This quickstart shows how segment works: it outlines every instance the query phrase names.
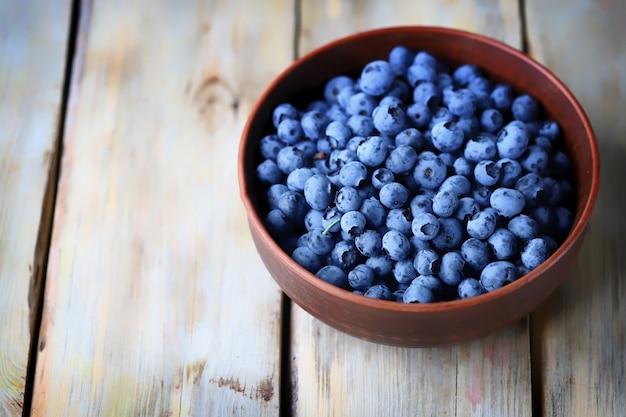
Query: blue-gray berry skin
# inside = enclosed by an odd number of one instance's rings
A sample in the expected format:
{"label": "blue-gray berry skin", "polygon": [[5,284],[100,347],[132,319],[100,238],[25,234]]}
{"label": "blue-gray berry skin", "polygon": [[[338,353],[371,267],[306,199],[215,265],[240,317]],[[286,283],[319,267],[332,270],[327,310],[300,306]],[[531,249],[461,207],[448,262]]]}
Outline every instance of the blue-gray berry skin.
{"label": "blue-gray berry skin", "polygon": [[335,103],[338,101],[338,97],[342,89],[347,87],[351,87],[354,85],[354,81],[350,76],[341,75],[330,78],[324,87],[324,96],[325,100],[329,103]]}
{"label": "blue-gray berry skin", "polygon": [[332,147],[339,148],[344,148],[349,140],[353,135],[351,130],[345,123],[338,121],[331,121],[326,127],[325,131],[325,135],[335,140],[334,146]]}
{"label": "blue-gray berry skin", "polygon": [[398,182],[393,182],[386,184],[380,189],[379,194],[379,198],[382,205],[390,209],[399,208],[403,207],[406,203],[409,197],[409,193],[405,186]]}
{"label": "blue-gray berry skin", "polygon": [[535,207],[543,203],[545,191],[544,189],[543,178],[538,174],[530,172],[524,175],[517,180],[514,187],[517,190],[523,195],[526,207],[531,208]]}
{"label": "blue-gray berry skin", "polygon": [[287,144],[292,145],[303,139],[304,133],[301,124],[299,120],[291,119],[285,119],[280,122],[277,130],[277,134],[279,139],[283,142]]}
{"label": "blue-gray berry skin", "polygon": [[403,298],[403,303],[430,303],[435,301],[435,296],[433,291],[425,286],[418,283],[412,284],[404,291]]}
{"label": "blue-gray berry skin", "polygon": [[390,88],[394,79],[394,73],[390,64],[384,60],[375,60],[365,65],[361,72],[359,83],[360,88],[366,93],[372,96],[381,96]]}
{"label": "blue-gray berry skin", "polygon": [[460,298],[465,299],[475,297],[482,294],[486,292],[485,288],[484,288],[480,282],[474,278],[469,277],[464,279],[459,283],[457,291]]}
{"label": "blue-gray berry skin", "polygon": [[323,220],[323,210],[310,209],[305,216],[304,222],[306,230],[310,231],[315,228],[323,228],[322,222]]}
{"label": "blue-gray berry skin", "polygon": [[522,247],[520,256],[523,265],[530,270],[533,270],[546,261],[551,254],[551,251],[548,244],[544,238],[535,238],[526,242]]}
{"label": "blue-gray berry skin", "polygon": [[464,86],[468,86],[474,78],[482,76],[482,72],[476,65],[470,64],[462,64],[453,70],[453,78],[459,85]]}
{"label": "blue-gray berry skin", "polygon": [[344,270],[337,266],[333,265],[326,265],[321,268],[317,271],[315,275],[327,282],[341,288],[348,288],[348,281],[347,274]]}
{"label": "blue-gray berry skin", "polygon": [[468,218],[466,227],[468,235],[474,238],[483,240],[487,238],[495,231],[497,223],[497,218],[495,213],[491,209],[486,209],[478,212]]}
{"label": "blue-gray berry skin", "polygon": [[519,190],[501,187],[493,191],[489,199],[491,207],[493,207],[500,216],[509,218],[517,215],[521,213],[525,206],[525,201],[524,196]]}
{"label": "blue-gray berry skin", "polygon": [[445,122],[440,122],[434,125],[431,130],[431,136],[433,145],[441,152],[455,152],[462,147],[465,136],[463,131],[454,121],[443,121]]}
{"label": "blue-gray berry skin", "polygon": [[514,118],[521,121],[526,122],[534,121],[538,119],[539,115],[539,104],[536,99],[526,93],[515,98],[512,103],[511,110]]}
{"label": "blue-gray berry skin", "polygon": [[316,155],[318,151],[316,142],[308,139],[304,139],[292,145],[301,152],[305,160],[309,161]]}
{"label": "blue-gray berry skin", "polygon": [[392,136],[396,135],[405,128],[406,115],[404,111],[401,107],[387,104],[380,104],[372,110],[372,118],[375,128],[382,134]]}
{"label": "blue-gray berry skin", "polygon": [[421,240],[431,240],[435,238],[439,233],[440,225],[439,219],[433,214],[428,212],[423,212],[414,216],[412,223],[412,229],[413,235],[417,238]]}
{"label": "blue-gray berry skin", "polygon": [[280,140],[276,134],[269,134],[262,138],[259,145],[259,149],[261,154],[264,159],[270,159],[275,161],[279,151],[285,146],[285,143]]}
{"label": "blue-gray berry skin", "polygon": [[436,251],[429,249],[422,249],[417,252],[414,258],[413,263],[415,270],[421,275],[434,275],[438,274],[440,267],[440,258]]}
{"label": "blue-gray berry skin", "polygon": [[391,291],[387,285],[381,284],[373,285],[364,292],[364,296],[366,297],[383,300],[392,300],[393,296]]}
{"label": "blue-gray berry skin", "polygon": [[462,175],[455,174],[446,178],[442,183],[439,188],[439,192],[446,191],[454,193],[458,198],[469,195],[472,189],[472,185],[470,181],[466,176]]}
{"label": "blue-gray berry skin", "polygon": [[496,163],[500,170],[500,175],[498,183],[500,186],[512,188],[513,187],[522,174],[522,169],[521,165],[517,160],[509,158],[500,158]]}
{"label": "blue-gray berry skin", "polygon": [[423,188],[435,190],[440,186],[447,176],[447,168],[442,159],[433,153],[422,153],[418,159],[413,174],[415,181]]}
{"label": "blue-gray berry skin", "polygon": [[386,184],[390,183],[395,181],[395,176],[388,168],[381,167],[373,171],[372,175],[371,180],[373,187],[379,190]]}
{"label": "blue-gray berry skin", "polygon": [[374,270],[368,266],[364,264],[357,264],[348,274],[348,282],[350,286],[355,290],[365,291],[371,286],[375,276]]}
{"label": "blue-gray berry skin", "polygon": [[288,222],[295,225],[303,223],[305,216],[309,209],[309,207],[303,195],[298,192],[289,190],[280,196],[277,202],[277,208],[281,211]]}
{"label": "blue-gray berry skin", "polygon": [[494,108],[487,108],[482,112],[480,117],[481,127],[486,131],[490,133],[494,133],[498,131],[502,127],[504,122],[504,118],[501,112]]}
{"label": "blue-gray berry skin", "polygon": [[487,239],[487,244],[490,251],[496,260],[511,260],[517,253],[518,246],[517,243],[517,237],[510,230],[502,228],[497,228]]}
{"label": "blue-gray berry skin", "polygon": [[381,203],[378,199],[374,197],[370,197],[363,200],[360,210],[365,216],[367,220],[368,226],[375,229],[383,225],[386,219],[387,215],[387,210]]}
{"label": "blue-gray berry skin", "polygon": [[368,137],[363,143],[361,143],[358,147],[356,152],[358,160],[367,166],[372,167],[378,166],[384,163],[389,153],[388,147],[384,139],[381,136],[376,135]]}
{"label": "blue-gray berry skin", "polygon": [[354,135],[361,136],[365,137],[373,134],[375,130],[373,120],[369,114],[356,114],[350,116],[346,122],[347,126],[350,128]]}
{"label": "blue-gray berry skin", "polygon": [[475,271],[480,271],[490,262],[490,254],[487,245],[482,241],[475,238],[468,238],[461,246],[461,254],[467,265],[468,265]]}
{"label": "blue-gray berry skin", "polygon": [[278,167],[283,173],[288,174],[295,169],[304,167],[306,163],[305,157],[301,151],[293,146],[286,146],[278,152],[276,159],[276,163]]}
{"label": "blue-gray berry skin", "polygon": [[511,122],[503,127],[497,137],[496,145],[500,158],[507,158],[516,159],[522,156],[527,149],[529,142],[529,135],[526,129],[518,123]]}
{"label": "blue-gray berry skin", "polygon": [[447,105],[452,114],[461,117],[468,117],[473,115],[476,111],[478,107],[477,104],[477,96],[473,91],[467,88],[463,88],[452,91],[447,101],[448,101]]}
{"label": "blue-gray berry skin", "polygon": [[378,232],[374,230],[369,229],[364,231],[355,237],[355,245],[358,251],[363,255],[369,258],[376,257],[381,253],[382,247],[382,237]]}
{"label": "blue-gray berry skin", "polygon": [[407,237],[399,231],[391,230],[382,235],[382,251],[391,259],[395,261],[399,261],[407,258],[411,250],[411,245]]}
{"label": "blue-gray berry skin", "polygon": [[314,139],[318,139],[325,136],[325,130],[329,120],[323,111],[316,110],[312,110],[303,114],[300,123],[304,134],[307,138]]}
{"label": "blue-gray berry skin", "polygon": [[346,108],[346,112],[351,115],[371,116],[372,112],[377,104],[377,100],[370,95],[364,92],[360,91],[353,94],[348,100]]}
{"label": "blue-gray berry skin", "polygon": [[366,166],[362,163],[358,161],[351,161],[346,164],[340,169],[339,174],[339,180],[343,186],[349,186],[357,188],[366,182],[368,178],[368,171]]}
{"label": "blue-gray berry skin", "polygon": [[456,194],[450,191],[444,190],[436,193],[433,199],[433,213],[440,217],[448,217],[452,216],[455,212],[458,206],[458,198]]}
{"label": "blue-gray berry skin", "polygon": [[433,213],[432,206],[432,199],[429,195],[419,194],[413,197],[409,203],[410,207],[413,217],[414,217],[421,213]]}
{"label": "blue-gray berry skin", "polygon": [[556,226],[554,229],[556,237],[562,239],[566,237],[569,233],[573,225],[574,219],[574,215],[570,209],[563,206],[558,206],[555,211],[557,220]]}
{"label": "blue-gray berry skin", "polygon": [[514,98],[514,92],[511,86],[507,84],[498,84],[494,86],[494,87],[490,95],[491,100],[495,108],[502,112],[506,112],[510,111]]}
{"label": "blue-gray berry skin", "polygon": [[385,162],[385,167],[395,174],[403,174],[412,171],[418,159],[418,155],[414,148],[407,145],[400,145],[390,152]]}
{"label": "blue-gray berry skin", "polygon": [[346,186],[339,189],[335,195],[335,206],[340,212],[344,213],[355,210],[359,210],[362,204],[362,198],[357,189],[353,187]]}
{"label": "blue-gray berry skin", "polygon": [[440,250],[445,251],[453,250],[459,247],[465,235],[461,222],[455,218],[442,218],[438,219],[440,225],[438,234],[431,242],[434,247]]}
{"label": "blue-gray berry skin", "polygon": [[283,173],[274,161],[269,159],[266,159],[257,166],[257,177],[261,182],[269,185],[281,182],[283,177]]}
{"label": "blue-gray berry skin", "polygon": [[332,185],[327,176],[320,174],[315,174],[306,180],[303,190],[304,196],[311,208],[324,211],[333,201]]}
{"label": "blue-gray berry skin", "polygon": [[303,192],[306,183],[309,178],[315,174],[314,170],[308,167],[303,167],[293,170],[287,177],[286,183],[289,189],[293,191]]}
{"label": "blue-gray berry skin", "polygon": [[388,61],[393,68],[397,68],[399,72],[395,74],[398,75],[403,74],[409,66],[413,64],[413,61],[415,57],[415,53],[409,48],[405,46],[401,45],[397,45],[392,48],[389,53]]}
{"label": "blue-gray berry skin", "polygon": [[337,242],[331,251],[331,258],[334,264],[339,267],[346,271],[352,269],[360,260],[360,255],[354,244],[353,240],[341,240]]}
{"label": "blue-gray berry skin", "polygon": [[277,208],[269,211],[266,217],[265,222],[266,225],[271,234],[275,237],[280,237],[286,234],[291,231],[291,227],[288,221],[282,211]]}
{"label": "blue-gray berry skin", "polygon": [[388,230],[396,230],[404,234],[409,237],[412,235],[412,223],[413,217],[410,209],[406,208],[399,208],[397,209],[392,209],[388,212],[385,224]]}
{"label": "blue-gray berry skin", "polygon": [[336,207],[329,207],[324,210],[322,221],[322,225],[327,232],[333,233],[340,232],[341,228],[340,222],[342,214]]}
{"label": "blue-gray berry skin", "polygon": [[439,279],[445,284],[451,286],[457,286],[464,276],[463,271],[465,264],[463,257],[459,252],[454,251],[444,253],[441,259],[440,269],[438,275]]}
{"label": "blue-gray berry skin", "polygon": [[516,267],[513,263],[506,261],[497,261],[487,264],[480,274],[480,282],[487,291],[493,291],[502,287],[514,281],[518,278],[518,272]]}
{"label": "blue-gray berry skin", "polygon": [[281,183],[271,185],[268,189],[267,194],[267,201],[270,209],[274,209],[277,208],[278,198],[285,192],[290,190],[285,184]]}
{"label": "blue-gray berry skin", "polygon": [[441,98],[440,92],[438,88],[435,83],[431,82],[420,82],[413,90],[413,102],[422,104],[431,107],[439,106]]}
{"label": "blue-gray berry skin", "polygon": [[405,259],[397,262],[395,264],[392,271],[394,277],[397,282],[403,284],[410,284],[413,279],[418,275],[416,270],[412,259]]}
{"label": "blue-gray berry skin", "polygon": [[438,72],[436,66],[433,64],[425,62],[418,62],[410,66],[407,70],[406,76],[409,83],[414,88],[418,83],[423,82],[435,82],[437,79],[437,74]]}
{"label": "blue-gray berry skin", "polygon": [[467,221],[470,217],[479,212],[481,208],[472,197],[461,197],[458,202],[458,206],[453,216],[462,222]]}
{"label": "blue-gray berry skin", "polygon": [[534,173],[543,176],[548,172],[549,158],[548,154],[545,149],[538,146],[529,146],[528,149],[520,159],[520,164],[526,171]]}
{"label": "blue-gray berry skin", "polygon": [[394,141],[396,147],[404,145],[412,147],[414,150],[419,151],[423,148],[423,136],[420,131],[413,127],[410,127],[403,130],[396,135]]}
{"label": "blue-gray berry skin", "polygon": [[423,128],[429,125],[431,121],[432,117],[432,112],[429,107],[423,104],[419,103],[412,103],[407,107],[406,112],[406,116],[408,121],[413,127],[418,128]]}
{"label": "blue-gray berry skin", "polygon": [[467,141],[463,150],[463,156],[470,162],[477,163],[483,160],[491,160],[495,158],[497,152],[496,145],[496,137],[492,134],[483,132],[483,133],[474,136]]}
{"label": "blue-gray berry skin", "polygon": [[288,103],[282,103],[274,108],[272,116],[272,122],[274,127],[278,129],[280,122],[286,119],[299,119],[299,112],[292,104]]}
{"label": "blue-gray berry skin", "polygon": [[531,217],[525,214],[519,214],[509,220],[507,228],[520,240],[525,241],[535,238],[539,232],[539,226],[537,222]]}
{"label": "blue-gray berry skin", "polygon": [[321,261],[319,256],[313,252],[306,246],[299,246],[292,252],[292,257],[295,261],[306,269],[310,272],[314,273],[320,269],[322,265]]}
{"label": "blue-gray berry skin", "polygon": [[340,225],[342,230],[347,233],[353,238],[361,234],[365,230],[366,222],[365,216],[359,211],[349,211],[344,213],[341,217]]}
{"label": "blue-gray berry skin", "polygon": [[470,177],[473,173],[474,167],[474,163],[464,157],[457,157],[453,163],[453,168],[456,175],[461,175],[466,177]]}
{"label": "blue-gray berry skin", "polygon": [[379,255],[375,256],[366,258],[366,265],[373,269],[377,276],[386,276],[391,273],[395,262],[385,255]]}

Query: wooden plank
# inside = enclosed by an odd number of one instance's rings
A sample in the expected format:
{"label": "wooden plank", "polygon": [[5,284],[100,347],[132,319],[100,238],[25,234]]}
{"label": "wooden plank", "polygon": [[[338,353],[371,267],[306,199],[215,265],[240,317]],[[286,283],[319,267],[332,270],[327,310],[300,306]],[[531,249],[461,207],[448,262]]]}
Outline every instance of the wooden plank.
{"label": "wooden plank", "polygon": [[54,223],[32,410],[32,416],[70,415],[89,416],[277,415],[279,405],[281,293],[261,264],[251,241],[237,187],[236,164],[239,134],[253,103],[264,87],[293,57],[293,2],[276,0],[270,7],[259,2],[245,4],[217,1],[189,1],[182,5],[171,1],[113,0],[82,3],[76,69],[71,88],[71,103]]}
{"label": "wooden plank", "polygon": [[[292,311],[291,375],[293,415],[339,416],[344,415],[375,416],[385,415],[508,416],[531,416],[531,382],[528,326],[525,320],[488,337],[454,347],[422,349],[397,348],[368,343],[343,334],[325,325],[294,304]],[[358,2],[327,0],[323,2],[302,1],[302,35],[299,43],[302,54],[332,39],[362,30],[386,26],[415,24],[449,26],[488,34],[519,48],[521,44],[517,3],[512,1],[427,2],[378,1]]]}
{"label": "wooden plank", "polygon": [[0,416],[22,415],[33,324],[38,308],[40,284],[45,267],[46,239],[38,242],[40,231],[47,236],[51,214],[51,195],[46,193],[49,177],[56,165],[56,146],[69,27],[71,1],[58,2],[9,0],[0,2]]}
{"label": "wooden plank", "polygon": [[557,416],[600,416],[623,415],[626,404],[624,389],[626,382],[626,305],[623,301],[626,296],[626,267],[623,260],[626,237],[625,199],[623,190],[626,173],[626,121],[623,116],[623,106],[626,101],[626,49],[623,42],[626,37],[626,3],[618,1],[550,1],[528,0],[526,6],[530,53],[549,68],[566,83],[584,107],[594,128],[600,149],[602,174],[600,192],[581,253],[566,281],[548,302],[532,316],[531,324],[538,402],[537,406],[542,415]]}

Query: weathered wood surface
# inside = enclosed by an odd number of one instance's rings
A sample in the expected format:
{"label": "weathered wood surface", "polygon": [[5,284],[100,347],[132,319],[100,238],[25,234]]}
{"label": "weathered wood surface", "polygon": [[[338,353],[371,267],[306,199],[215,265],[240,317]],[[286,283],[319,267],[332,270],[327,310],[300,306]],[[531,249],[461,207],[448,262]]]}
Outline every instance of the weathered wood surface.
{"label": "weathered wood surface", "polygon": [[[530,340],[526,320],[483,339],[463,345],[449,348],[417,349],[392,348],[361,341],[341,333],[323,324],[295,305],[292,309],[291,381],[293,415],[304,416],[369,416],[392,415],[431,416],[531,416]],[[516,47],[521,47],[519,9],[516,1],[417,2],[391,1],[329,1],[302,1],[300,53],[304,53],[332,39],[362,30],[391,25],[414,24],[449,26],[487,34],[500,39]]]}
{"label": "weathered wood surface", "polygon": [[51,246],[32,407],[32,416],[277,415],[279,406],[281,311],[281,293],[263,267],[252,245],[237,187],[236,164],[239,135],[252,104],[266,84],[293,59],[293,34],[294,2],[274,1],[271,8],[260,2],[193,1],[83,1],[78,42]]}
{"label": "weathered wood surface", "polygon": [[38,244],[40,222],[50,218],[51,200],[46,192],[49,176],[55,166],[56,148],[62,99],[62,90],[70,15],[70,1],[57,1],[54,5],[44,0],[26,3],[20,0],[0,1],[0,416],[21,415],[25,392],[33,319],[36,315],[38,293],[43,272],[46,248]]}
{"label": "weathered wood surface", "polygon": [[596,207],[588,228],[586,240],[579,257],[567,280],[547,303],[532,316],[533,370],[537,376],[536,385],[538,413],[547,416],[610,416],[625,415],[626,403],[626,267],[623,248],[626,244],[626,227],[624,183],[626,175],[626,122],[623,109],[626,102],[626,4],[622,1],[556,1],[526,0],[526,8],[530,54],[548,67],[567,84],[586,110],[597,136],[601,159],[601,187]]}

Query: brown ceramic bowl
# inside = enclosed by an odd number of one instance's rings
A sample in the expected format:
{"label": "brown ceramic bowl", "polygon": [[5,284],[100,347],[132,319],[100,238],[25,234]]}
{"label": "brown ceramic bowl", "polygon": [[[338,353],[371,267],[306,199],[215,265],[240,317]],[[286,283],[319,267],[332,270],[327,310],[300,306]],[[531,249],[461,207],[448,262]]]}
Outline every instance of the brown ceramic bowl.
{"label": "brown ceramic bowl", "polygon": [[[531,312],[555,290],[565,278],[581,247],[599,187],[599,157],[593,130],[582,108],[566,86],[545,68],[522,53],[498,41],[475,34],[449,29],[429,27],[395,27],[361,33],[332,42],[308,54],[295,62],[274,80],[253,108],[242,135],[238,164],[238,172],[241,195],[248,217],[253,240],[264,263],[275,280],[290,299],[316,318],[341,331],[362,339],[388,345],[418,347],[449,345],[483,336],[519,320]],[[307,96],[332,76],[359,70],[370,60],[386,58],[390,49],[399,44],[419,50],[424,49],[448,64],[473,63],[483,68],[492,80],[509,83],[519,92],[531,94],[543,104],[548,117],[560,123],[565,137],[565,149],[573,163],[577,202],[574,225],[569,235],[556,252],[541,266],[512,283],[492,292],[468,299],[427,304],[413,304],[371,299],[334,286],[320,279],[300,266],[277,245],[264,226],[259,213],[259,198],[255,184],[255,167],[258,162],[257,149],[260,140],[271,126],[271,113],[276,104]]]}

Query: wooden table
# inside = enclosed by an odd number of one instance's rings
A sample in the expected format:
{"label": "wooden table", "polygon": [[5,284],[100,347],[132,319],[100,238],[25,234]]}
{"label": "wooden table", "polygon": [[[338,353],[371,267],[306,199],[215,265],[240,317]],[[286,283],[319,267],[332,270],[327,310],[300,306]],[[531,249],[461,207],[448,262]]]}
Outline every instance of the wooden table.
{"label": "wooden table", "polygon": [[[625,192],[626,168],[626,3],[622,0],[478,0],[420,1],[278,0],[271,1],[160,0],[4,0],[0,2],[0,416],[291,416],[626,416],[626,266],[623,247],[626,242]],[[565,283],[542,307],[525,320],[488,337],[455,347],[424,349],[393,348],[360,341],[327,327],[287,300],[265,270],[253,247],[238,192],[235,166],[239,135],[253,104],[270,81],[296,57],[332,39],[369,28],[408,24],[444,25],[484,33],[527,52],[561,77],[583,103],[597,134],[602,158],[602,187],[581,255]]]}

